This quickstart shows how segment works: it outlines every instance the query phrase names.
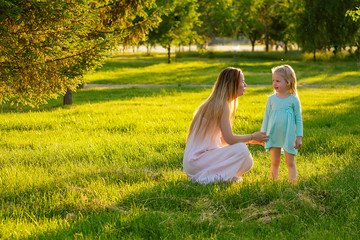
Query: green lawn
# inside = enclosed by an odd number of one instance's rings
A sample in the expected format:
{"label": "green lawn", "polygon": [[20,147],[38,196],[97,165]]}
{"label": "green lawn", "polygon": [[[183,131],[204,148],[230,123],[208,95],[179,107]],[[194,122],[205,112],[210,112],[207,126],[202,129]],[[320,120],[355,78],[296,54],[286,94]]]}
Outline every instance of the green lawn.
{"label": "green lawn", "polygon": [[88,83],[103,84],[181,84],[186,85],[209,84],[213,84],[221,70],[229,66],[241,68],[244,72],[248,84],[255,85],[271,85],[272,81],[271,76],[271,68],[278,65],[285,64],[290,64],[295,69],[297,76],[299,85],[325,85],[329,86],[342,85],[360,85],[360,72],[355,60],[344,59],[342,60],[334,60],[330,59],[322,61],[314,62],[300,58],[298,52],[290,53],[286,56],[281,53],[274,52],[268,54],[260,53],[255,53],[255,57],[251,55],[253,53],[225,54],[214,54],[214,57],[209,58],[204,56],[186,54],[182,57],[173,58],[173,64],[167,64],[166,56],[160,55],[155,56],[137,55],[115,56],[108,59],[104,66],[94,73],[88,74],[85,78]]}
{"label": "green lawn", "polygon": [[[1,106],[0,123],[0,239],[149,239],[356,239],[360,237],[360,120],[360,86],[331,86],[319,88],[299,88],[299,94],[302,105],[304,128],[303,144],[296,159],[299,177],[296,185],[288,184],[286,165],[282,161],[279,182],[269,181],[270,157],[261,146],[249,146],[254,159],[254,168],[244,175],[244,182],[239,184],[222,183],[205,185],[190,183],[182,168],[182,158],[185,146],[185,138],[194,110],[210,94],[211,88],[110,88],[82,89],[74,94],[73,106],[63,108],[61,98],[37,109],[21,108],[5,105]],[[233,129],[238,135],[260,130],[267,96],[273,92],[270,87],[248,87],[244,96],[240,97]],[[208,68],[209,72],[218,73],[227,63],[216,59],[194,61],[186,60],[172,65],[163,64],[180,76],[179,69],[188,72],[192,83],[205,71],[204,64],[217,65]],[[143,68],[153,68],[160,72],[160,59],[141,58],[137,60],[130,59],[126,68],[122,69],[136,80],[136,76],[144,76]],[[321,64],[331,69],[336,69],[335,82],[341,82],[342,73],[356,71],[356,67],[350,70],[349,63],[331,62],[307,63],[302,61],[293,66],[304,67],[309,63],[312,75]],[[278,62],[269,61],[268,66],[263,63],[247,70],[248,82],[261,70],[265,73]],[[118,60],[123,65],[125,61],[117,59],[112,67],[109,62],[104,69],[120,73],[116,68]],[[348,84],[357,85],[358,78],[352,78]],[[239,67],[254,64],[250,59],[248,63],[239,63]],[[139,75],[134,72],[138,62]],[[159,62],[145,66],[147,61]],[[142,79],[138,79],[138,83],[148,83]],[[163,78],[159,75],[153,79]]]}

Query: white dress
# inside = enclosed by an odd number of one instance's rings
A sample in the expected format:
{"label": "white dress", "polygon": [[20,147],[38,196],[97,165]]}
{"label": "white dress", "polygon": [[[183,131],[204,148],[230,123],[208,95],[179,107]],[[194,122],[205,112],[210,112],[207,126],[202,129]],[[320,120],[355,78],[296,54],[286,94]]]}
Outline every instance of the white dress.
{"label": "white dress", "polygon": [[189,177],[191,181],[205,184],[215,182],[229,181],[235,176],[240,176],[251,168],[253,164],[253,159],[245,143],[239,143],[222,147],[221,144],[221,131],[219,127],[212,132],[207,133],[204,140],[200,142],[196,142],[194,138],[194,134],[190,134],[186,147],[183,160],[183,164],[184,170]]}

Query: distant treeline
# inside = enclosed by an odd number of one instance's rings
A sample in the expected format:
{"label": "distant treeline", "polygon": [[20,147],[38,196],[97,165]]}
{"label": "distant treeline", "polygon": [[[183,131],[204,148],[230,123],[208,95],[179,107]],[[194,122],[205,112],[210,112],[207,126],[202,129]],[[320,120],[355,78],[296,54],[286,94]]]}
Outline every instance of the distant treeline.
{"label": "distant treeline", "polygon": [[283,46],[286,53],[290,44],[295,44],[305,51],[314,53],[314,59],[317,50],[332,50],[334,54],[349,46],[358,50],[351,54],[359,54],[360,30],[360,22],[356,22],[356,16],[353,12],[360,4],[359,0],[236,0],[185,0],[179,1],[173,0],[164,10],[159,26],[150,31],[145,41],[149,46],[159,44],[168,49],[174,45],[189,45],[199,43],[205,47],[213,37],[231,37],[246,36],[250,41],[254,49],[256,43],[265,44],[267,52],[271,43]]}
{"label": "distant treeline", "polygon": [[102,64],[106,51],[116,46],[134,46],[140,44],[150,45],[159,44],[168,49],[168,62],[170,63],[170,46],[201,44],[205,47],[213,37],[226,37],[247,36],[253,46],[258,42],[264,43],[268,52],[270,43],[281,44],[287,52],[289,44],[296,43],[302,50],[315,53],[319,50],[332,49],[335,55],[342,49],[349,47],[357,51],[349,53],[359,57],[360,21],[358,21],[360,0],[185,0],[144,0],[140,1],[128,0],[21,0],[1,0],[0,5],[0,103],[9,102],[35,106],[46,102],[46,100],[68,92],[83,83],[82,75]]}

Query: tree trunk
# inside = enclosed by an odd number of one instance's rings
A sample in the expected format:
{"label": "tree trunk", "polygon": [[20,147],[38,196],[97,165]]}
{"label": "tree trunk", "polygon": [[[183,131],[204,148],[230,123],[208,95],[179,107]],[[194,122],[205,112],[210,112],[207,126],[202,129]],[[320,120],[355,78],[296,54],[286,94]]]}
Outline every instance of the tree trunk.
{"label": "tree trunk", "polygon": [[66,105],[72,105],[72,90],[68,88],[67,87],[67,91],[65,95],[64,94],[63,104]]}
{"label": "tree trunk", "polygon": [[338,47],[336,44],[334,47],[333,53],[336,57],[338,51]]}
{"label": "tree trunk", "polygon": [[172,63],[171,62],[171,47],[169,44],[168,49],[168,64]]}
{"label": "tree trunk", "polygon": [[252,52],[254,52],[255,42],[256,41],[251,41],[252,47]]}
{"label": "tree trunk", "polygon": [[316,59],[316,49],[314,49],[313,52],[313,60],[315,63]]}
{"label": "tree trunk", "polygon": [[269,40],[267,32],[265,35],[265,42],[266,48],[266,52],[269,52]]}
{"label": "tree trunk", "polygon": [[285,54],[287,54],[288,50],[288,45],[287,40],[285,43],[284,41],[284,46]]}
{"label": "tree trunk", "polygon": [[360,67],[360,45],[358,45],[357,48],[356,52],[357,58],[357,67]]}
{"label": "tree trunk", "polygon": [[189,44],[189,52],[191,52],[191,41]]}

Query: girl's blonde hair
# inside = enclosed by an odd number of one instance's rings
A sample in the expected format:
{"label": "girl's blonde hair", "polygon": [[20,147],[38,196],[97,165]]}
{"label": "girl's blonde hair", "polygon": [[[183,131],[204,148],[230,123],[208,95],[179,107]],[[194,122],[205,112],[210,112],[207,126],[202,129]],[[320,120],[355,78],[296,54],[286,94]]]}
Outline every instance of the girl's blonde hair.
{"label": "girl's blonde hair", "polygon": [[213,87],[212,92],[206,101],[200,105],[196,111],[195,111],[193,119],[188,132],[187,141],[192,133],[196,135],[195,140],[201,141],[204,140],[206,132],[213,132],[216,128],[220,126],[221,117],[223,112],[225,102],[229,103],[230,115],[230,123],[232,124],[234,119],[235,113],[237,106],[237,94],[242,72],[239,68],[228,67],[222,71],[219,75],[217,80]]}
{"label": "girl's blonde hair", "polygon": [[279,66],[272,68],[272,74],[276,73],[275,72],[283,74],[284,78],[289,84],[289,91],[295,96],[297,96],[297,87],[296,76],[295,72],[291,66],[289,65],[282,65],[280,66]]}

